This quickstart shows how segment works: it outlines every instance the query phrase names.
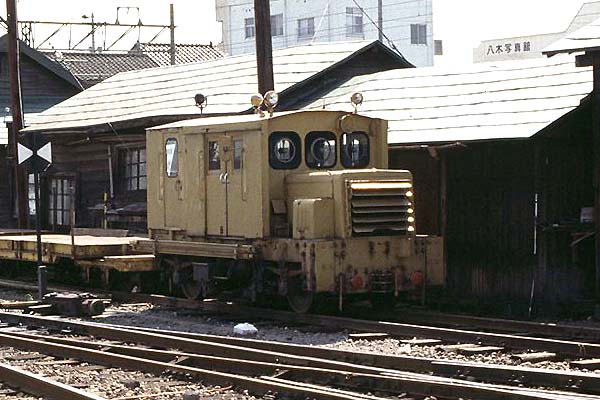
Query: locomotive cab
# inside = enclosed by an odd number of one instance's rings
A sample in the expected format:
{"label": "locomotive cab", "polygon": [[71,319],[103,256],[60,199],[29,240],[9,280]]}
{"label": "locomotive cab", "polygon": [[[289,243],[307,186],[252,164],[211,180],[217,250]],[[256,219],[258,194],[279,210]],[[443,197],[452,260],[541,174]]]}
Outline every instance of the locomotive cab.
{"label": "locomotive cab", "polygon": [[422,266],[416,261],[415,226],[412,177],[409,171],[387,169],[387,121],[344,112],[320,110],[279,113],[269,116],[259,114],[195,119],[150,129],[147,133],[148,213],[149,234],[154,240],[154,251],[173,273],[173,281],[180,286],[188,297],[204,297],[219,288],[237,288],[254,299],[262,293],[273,293],[287,297],[293,309],[302,312],[313,306],[316,294],[338,295],[341,305],[345,296],[362,294],[377,298],[390,298],[401,291],[422,284]]}

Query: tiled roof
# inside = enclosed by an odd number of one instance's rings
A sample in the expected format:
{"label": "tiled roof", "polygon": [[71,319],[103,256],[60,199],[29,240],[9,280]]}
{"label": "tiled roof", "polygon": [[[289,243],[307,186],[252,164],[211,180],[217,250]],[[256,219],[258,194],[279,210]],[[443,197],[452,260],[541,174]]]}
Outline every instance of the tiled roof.
{"label": "tiled roof", "polygon": [[[175,56],[176,64],[183,64],[215,60],[223,57],[224,55],[210,44],[206,45],[198,44],[176,44],[175,48],[176,54]],[[138,43],[132,50],[132,52],[138,51],[148,56],[159,66],[166,66],[171,65],[170,44],[146,43]]]}
{"label": "tiled roof", "polygon": [[66,51],[53,51],[51,52],[44,52],[49,58],[57,62],[72,73],[81,83],[84,88],[90,87],[100,82],[121,72],[131,71],[155,67],[159,66],[154,60],[145,54],[133,53],[106,53],[102,52],[98,53]]}
{"label": "tiled roof", "polygon": [[529,138],[580,105],[581,101],[592,91],[593,82],[591,68],[577,68],[572,57],[562,55],[550,58],[477,64],[460,69],[435,67],[411,69],[398,69],[355,77],[325,95],[315,99],[306,109],[327,109],[347,111],[353,110],[349,100],[352,93],[361,92],[365,98],[359,109],[360,114],[389,120],[388,140],[390,144],[424,143]]}
{"label": "tiled roof", "polygon": [[[204,109],[204,114],[219,115],[241,113],[250,109],[250,98],[257,90],[256,59],[254,54],[232,57],[227,57],[207,62],[178,65],[121,73],[98,84],[42,113],[27,131],[100,128],[109,124],[123,124],[144,119],[168,118],[200,115],[200,110],[195,106],[194,96],[200,92],[207,97],[207,105]],[[351,63],[354,56],[368,54],[387,54],[387,47],[377,41],[373,42],[321,43],[273,51],[275,87],[283,97],[287,91],[325,74],[329,77],[335,76],[334,68],[344,63]],[[398,68],[411,66],[407,61],[394,53],[389,56],[388,64],[393,64]]]}

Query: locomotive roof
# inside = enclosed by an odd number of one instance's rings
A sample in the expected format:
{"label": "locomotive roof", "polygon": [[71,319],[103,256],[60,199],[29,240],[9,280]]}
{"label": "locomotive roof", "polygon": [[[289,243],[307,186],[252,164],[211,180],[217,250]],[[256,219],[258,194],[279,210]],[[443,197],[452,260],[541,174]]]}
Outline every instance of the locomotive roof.
{"label": "locomotive roof", "polygon": [[[172,123],[158,126],[146,129],[149,131],[158,130],[174,129],[197,128],[213,126],[226,126],[230,127],[236,125],[243,125],[247,128],[252,125],[257,128],[266,121],[280,118],[296,114],[311,113],[323,113],[346,114],[348,113],[343,111],[319,110],[301,110],[299,111],[290,111],[276,112],[271,116],[266,115],[262,117],[256,114],[238,115],[230,116],[206,117],[179,121]],[[363,115],[362,117],[369,118]]]}

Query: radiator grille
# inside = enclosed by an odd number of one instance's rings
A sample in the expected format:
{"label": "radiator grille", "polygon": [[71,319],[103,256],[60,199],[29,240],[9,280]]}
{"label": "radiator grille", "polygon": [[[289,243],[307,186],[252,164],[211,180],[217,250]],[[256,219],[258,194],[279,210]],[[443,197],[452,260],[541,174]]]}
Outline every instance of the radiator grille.
{"label": "radiator grille", "polygon": [[414,219],[412,193],[412,185],[408,182],[351,182],[350,187],[351,219],[353,236],[401,235],[414,231]]}

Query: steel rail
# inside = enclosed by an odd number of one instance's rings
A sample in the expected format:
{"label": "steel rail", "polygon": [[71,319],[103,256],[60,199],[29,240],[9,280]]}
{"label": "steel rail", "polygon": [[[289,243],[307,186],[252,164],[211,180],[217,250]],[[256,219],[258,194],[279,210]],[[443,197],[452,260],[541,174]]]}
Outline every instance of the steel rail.
{"label": "steel rail", "polygon": [[[417,312],[413,310],[402,309],[400,318],[403,322],[424,323],[438,325],[454,325],[469,326],[480,329],[489,329],[507,332],[536,334],[553,337],[587,339],[600,341],[600,328],[578,325],[563,324],[559,323],[525,321],[471,316],[433,312],[425,310]],[[286,321],[302,320],[304,316],[289,312],[269,309],[265,314],[265,309],[218,302],[201,302],[178,298],[158,295],[95,290],[88,288],[69,288],[61,286],[53,286],[48,289],[55,291],[66,291],[81,290],[109,296],[115,301],[128,302],[147,302],[153,304],[183,309],[198,310],[209,312],[237,314],[247,313],[265,318],[267,314],[269,318]],[[24,290],[37,291],[36,285],[10,280],[0,280],[0,287],[4,287]],[[327,316],[317,316],[311,315],[310,323],[314,323],[316,318],[327,318]]]}
{"label": "steel rail", "polygon": [[0,363],[0,381],[4,383],[9,387],[16,388],[26,393],[47,398],[59,400],[105,400],[105,398],[81,390],[36,374],[5,364]]}
{"label": "steel rail", "polygon": [[[186,362],[195,361],[194,366],[207,367],[204,361],[217,364],[226,369],[230,366],[223,357],[215,356],[224,354],[232,358],[238,358],[240,354],[232,355],[231,349],[251,349],[260,351],[239,353],[251,360],[262,361],[262,365],[254,363],[246,364],[249,370],[266,368],[265,374],[275,365],[296,365],[316,368],[364,373],[396,372],[399,365],[406,371],[417,373],[434,373],[441,376],[452,377],[471,377],[489,382],[504,383],[511,381],[560,389],[568,388],[573,391],[596,394],[600,393],[600,376],[580,372],[545,370],[541,369],[459,362],[443,361],[433,359],[403,356],[394,356],[371,353],[360,353],[334,349],[257,340],[171,331],[160,331],[152,329],[145,329],[146,333],[176,338],[181,337],[202,342],[210,342],[232,347],[217,346],[209,350],[201,356],[191,358],[190,354],[178,353],[178,356],[188,358]],[[44,317],[35,317],[34,322],[38,325],[49,325],[57,329],[69,329],[86,334],[98,332],[86,329],[88,325],[117,329],[121,340],[156,345],[156,342],[147,343],[144,339],[148,336],[136,337],[136,328],[95,324],[73,324],[67,321]],[[141,356],[135,347],[104,345],[102,346],[120,354]],[[74,339],[60,338],[47,338],[52,342],[66,344],[74,344],[98,349],[98,345],[91,342],[82,343]],[[154,350],[144,350],[153,356],[158,361],[171,362],[174,356],[172,352],[161,352]],[[23,337],[36,336],[27,333],[11,332],[11,334]],[[170,348],[177,347],[177,342],[172,340],[167,343]],[[15,318],[13,322],[30,320],[30,316],[23,318]],[[217,354],[211,357],[205,354]],[[111,338],[117,338],[114,333]]]}
{"label": "steel rail", "polygon": [[375,396],[368,396],[356,393],[333,390],[323,387],[314,387],[295,383],[290,384],[270,382],[263,379],[237,375],[210,370],[184,366],[142,358],[108,353],[97,350],[77,347],[18,337],[4,334],[0,334],[0,345],[48,354],[56,357],[77,359],[92,363],[131,370],[141,371],[160,375],[166,372],[179,373],[198,378],[209,384],[218,385],[235,385],[248,390],[253,393],[262,395],[269,393],[286,393],[295,397],[310,398],[320,400],[354,400],[359,399],[384,400]]}
{"label": "steel rail", "polygon": [[[582,392],[596,394],[600,394],[600,375],[591,373],[510,366],[440,360],[431,358],[344,351],[337,349],[260,340],[166,330],[160,330],[138,327],[128,328],[153,333],[159,333],[199,340],[209,341],[270,351],[334,360],[378,367],[395,369],[400,364],[405,370],[420,373],[432,372],[439,375],[454,377],[459,376],[467,376],[492,382],[507,382],[512,380],[532,385],[547,386],[558,388],[572,388],[576,387]],[[126,328],[120,325],[115,326]]]}
{"label": "steel rail", "polygon": [[[404,372],[396,370],[380,369],[379,374],[369,373],[361,373],[278,364],[236,359],[230,359],[177,352],[93,342],[66,338],[55,338],[17,332],[11,332],[13,336],[35,340],[88,348],[130,356],[201,368],[209,368],[230,373],[238,373],[256,375],[272,374],[278,371],[285,371],[278,378],[286,377],[286,382],[295,381],[318,383],[324,385],[341,386],[350,389],[369,390],[396,394],[408,391],[426,396],[431,395],[445,398],[452,392],[456,398],[483,398],[493,400],[516,400],[536,398],[569,399],[588,399],[589,397],[571,393],[563,394],[550,393],[543,391],[518,388],[504,385],[500,386],[458,380]],[[273,380],[263,376],[262,379]]]}

